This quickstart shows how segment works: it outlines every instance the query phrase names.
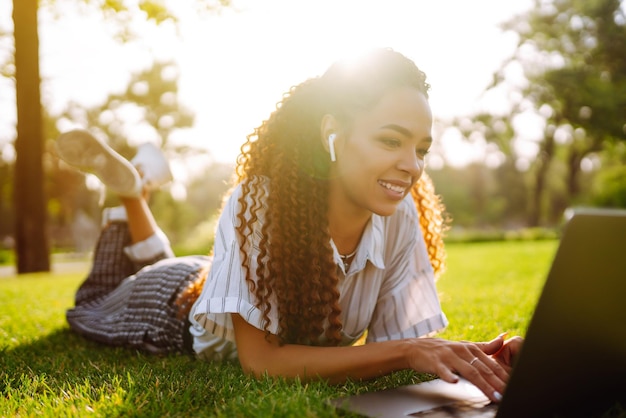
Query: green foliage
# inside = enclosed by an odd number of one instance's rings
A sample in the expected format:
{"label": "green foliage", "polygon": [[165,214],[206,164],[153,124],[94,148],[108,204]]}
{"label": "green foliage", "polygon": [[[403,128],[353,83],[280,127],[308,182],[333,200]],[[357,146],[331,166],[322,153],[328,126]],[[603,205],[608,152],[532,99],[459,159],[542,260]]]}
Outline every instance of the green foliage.
{"label": "green foliage", "polygon": [[[519,40],[517,49],[494,75],[493,87],[509,92],[510,108],[501,110],[496,114],[480,113],[454,122],[458,130],[467,140],[485,140],[502,152],[510,169],[501,171],[497,178],[499,190],[494,196],[506,198],[503,216],[516,218],[520,209],[525,211],[527,227],[554,223],[568,206],[587,199],[590,183],[583,169],[583,163],[589,164],[589,157],[596,160],[591,175],[606,168],[606,150],[617,142],[626,140],[624,117],[626,113],[626,37],[626,8],[621,0],[535,0],[532,8],[504,24],[503,28],[516,34]],[[513,123],[518,117],[531,113],[543,120],[543,135],[538,144],[538,152],[533,162],[517,154],[513,141],[524,137],[525,126]],[[530,169],[515,173],[513,169],[520,162],[530,165]],[[526,82],[519,82],[519,68],[523,71]],[[516,175],[525,180],[522,184],[515,180]],[[512,67],[514,76],[509,80]]]}
{"label": "green foliage", "polygon": [[174,250],[176,254],[181,255],[208,254],[212,251],[213,247],[215,232],[219,215],[217,213],[210,219],[205,221],[195,226],[191,232],[184,237],[175,245]]}
{"label": "green foliage", "polygon": [[[3,240],[14,232],[15,219],[13,215],[12,193],[13,187],[12,181],[13,177],[13,165],[6,163],[3,159],[5,152],[4,150],[0,149],[0,239]],[[3,244],[0,242],[0,247]]]}
{"label": "green foliage", "polygon": [[199,174],[187,184],[185,198],[181,200],[174,200],[171,194],[164,192],[155,193],[151,199],[150,206],[161,228],[166,232],[172,244],[177,250],[177,254],[205,254],[211,251],[217,218],[222,205],[222,200],[229,187],[228,179],[232,176],[233,168],[227,164],[215,164],[209,165]]}
{"label": "green foliage", "polygon": [[141,0],[138,5],[139,9],[146,14],[147,20],[154,20],[158,25],[168,20],[177,21],[177,18],[171,14],[171,13],[162,1],[155,1]]}
{"label": "green foliage", "polygon": [[[161,0],[141,0],[137,1],[121,0],[83,0],[76,2],[64,2],[63,7],[58,7],[58,0],[39,0],[39,9],[46,9],[61,21],[63,13],[69,7],[73,7],[82,14],[89,15],[97,14],[103,16],[113,30],[113,38],[123,44],[143,37],[135,30],[139,23],[150,22],[157,26],[164,26],[167,22],[178,26],[179,20],[175,12],[175,8],[171,8],[168,3]],[[189,3],[186,7],[193,7],[200,13],[214,13],[231,6],[231,0],[197,0]]]}
{"label": "green foliage", "polygon": [[605,168],[593,179],[591,187],[592,195],[592,202],[597,205],[612,207],[617,207],[626,208],[626,140],[606,147],[603,161]]}
{"label": "green foliage", "polygon": [[14,262],[13,251],[2,249],[0,249],[0,265],[4,265],[9,264]]}
{"label": "green foliage", "polygon": [[[213,363],[200,361],[188,356],[149,356],[130,350],[104,347],[69,332],[64,317],[64,310],[72,305],[74,292],[83,275],[35,274],[0,280],[0,416],[78,416],[92,414],[96,416],[260,416],[347,416],[328,406],[327,401],[333,398],[414,383],[432,377],[404,371],[367,382],[351,382],[335,386],[321,382],[307,383],[270,379],[256,380],[244,375],[237,363]],[[448,338],[485,341],[504,331],[523,335],[556,246],[556,241],[510,243],[449,245],[448,271],[438,282],[443,308],[452,324],[441,335]]]}
{"label": "green foliage", "polygon": [[[532,189],[527,186],[528,174],[518,171],[512,166],[506,163],[494,169],[476,164],[461,168],[445,167],[439,170],[430,170],[429,174],[433,180],[436,191],[441,197],[447,213],[452,220],[453,230],[448,235],[455,239],[464,236],[493,240],[506,239],[506,231],[526,230],[528,228],[539,228],[539,226],[531,227],[532,223],[528,221],[529,202]],[[553,164],[545,181],[554,193],[549,197],[556,198],[563,195],[564,183],[561,165]],[[543,210],[551,215],[540,227],[549,229],[558,226],[562,219],[563,209],[556,209],[556,205],[549,202]],[[455,235],[455,230],[460,232]]]}
{"label": "green foliage", "polygon": [[128,132],[132,132],[132,127],[137,128],[138,122],[131,117],[136,112],[143,115],[140,123],[150,129],[161,142],[165,150],[169,149],[168,139],[174,130],[192,127],[194,120],[194,113],[180,102],[178,94],[178,65],[171,61],[154,61],[150,67],[132,75],[122,94],[113,93],[100,103],[88,107],[72,102],[68,103],[67,108],[59,115],[51,115],[51,118],[72,122],[85,127],[107,139],[108,143],[121,154],[128,158],[133,157],[134,147],[128,143]]}
{"label": "green foliage", "polygon": [[598,205],[608,207],[626,208],[626,166],[615,166],[604,170],[598,174],[594,180],[593,189],[593,201]]}
{"label": "green foliage", "polygon": [[511,166],[504,165],[495,170],[489,168],[481,164],[473,164],[463,168],[445,167],[439,170],[432,170],[428,172],[433,181],[436,191],[441,197],[454,226],[474,229],[487,228],[517,227],[524,224],[525,204],[527,193],[522,182],[523,178],[520,173],[515,171],[511,172]]}

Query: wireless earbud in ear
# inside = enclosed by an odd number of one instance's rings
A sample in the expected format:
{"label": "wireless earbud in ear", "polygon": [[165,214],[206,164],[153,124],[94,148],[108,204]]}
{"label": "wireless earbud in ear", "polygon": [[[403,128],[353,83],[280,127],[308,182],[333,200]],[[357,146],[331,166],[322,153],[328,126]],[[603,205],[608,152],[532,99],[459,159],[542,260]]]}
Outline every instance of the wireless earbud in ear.
{"label": "wireless earbud in ear", "polygon": [[334,162],[336,161],[336,156],[335,151],[334,142],[336,138],[336,134],[332,133],[334,134],[330,134],[328,138],[328,141],[330,156],[331,161]]}

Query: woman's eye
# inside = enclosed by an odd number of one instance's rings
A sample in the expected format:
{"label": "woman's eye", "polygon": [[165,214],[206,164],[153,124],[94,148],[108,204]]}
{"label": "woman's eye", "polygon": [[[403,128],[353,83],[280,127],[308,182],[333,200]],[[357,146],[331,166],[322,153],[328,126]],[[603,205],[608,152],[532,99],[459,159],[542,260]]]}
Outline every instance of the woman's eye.
{"label": "woman's eye", "polygon": [[386,145],[390,147],[396,147],[401,145],[400,141],[398,139],[390,138],[382,138],[381,141]]}
{"label": "woman's eye", "polygon": [[419,157],[423,159],[424,158],[429,154],[430,150],[428,149],[416,149],[416,153],[418,156]]}

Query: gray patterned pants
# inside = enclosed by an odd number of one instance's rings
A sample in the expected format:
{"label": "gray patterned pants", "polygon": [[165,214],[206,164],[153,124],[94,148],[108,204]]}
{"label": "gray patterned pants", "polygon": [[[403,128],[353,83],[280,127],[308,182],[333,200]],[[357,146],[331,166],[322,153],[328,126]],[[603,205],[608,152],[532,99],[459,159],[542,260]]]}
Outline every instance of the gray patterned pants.
{"label": "gray patterned pants", "polygon": [[211,262],[208,256],[169,257],[164,253],[150,260],[137,264],[130,260],[123,249],[131,243],[126,222],[112,222],[103,229],[95,250],[92,270],[76,292],[75,307],[66,311],[66,317],[71,329],[87,338],[107,345],[128,347],[157,354],[177,352],[191,352],[191,340],[188,318],[181,318],[175,302],[180,292],[191,282],[197,278],[200,270]]}

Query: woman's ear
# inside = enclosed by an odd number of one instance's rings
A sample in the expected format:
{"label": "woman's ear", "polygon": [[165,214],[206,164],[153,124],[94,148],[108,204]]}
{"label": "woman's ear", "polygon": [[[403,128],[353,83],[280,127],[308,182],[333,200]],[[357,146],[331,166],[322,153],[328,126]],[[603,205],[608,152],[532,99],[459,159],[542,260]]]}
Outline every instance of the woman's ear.
{"label": "woman's ear", "polygon": [[335,149],[335,141],[337,137],[339,130],[339,123],[333,115],[325,114],[322,119],[320,129],[320,138],[323,147],[330,155],[331,162],[336,160]]}

